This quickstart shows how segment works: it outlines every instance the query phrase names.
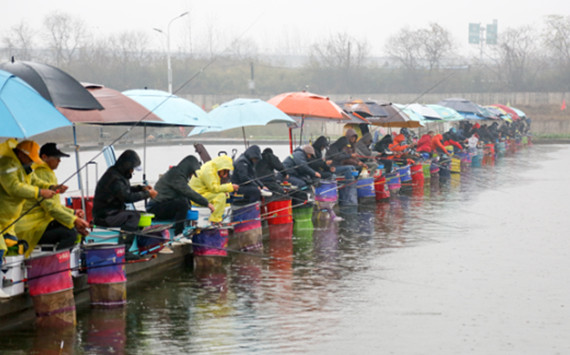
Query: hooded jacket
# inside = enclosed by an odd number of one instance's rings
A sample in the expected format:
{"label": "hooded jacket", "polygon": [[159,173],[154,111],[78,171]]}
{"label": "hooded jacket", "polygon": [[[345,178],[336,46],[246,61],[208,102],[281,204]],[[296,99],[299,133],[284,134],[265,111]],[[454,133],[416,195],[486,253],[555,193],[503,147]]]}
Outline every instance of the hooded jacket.
{"label": "hooded jacket", "polygon": [[263,187],[262,183],[256,178],[254,166],[252,159],[257,159],[258,161],[262,159],[260,147],[256,145],[251,145],[234,163],[234,172],[231,177],[232,182],[241,186],[249,186],[253,185]]}
{"label": "hooded jacket", "polygon": [[332,166],[350,165],[358,165],[358,161],[350,156],[352,152],[349,146],[348,138],[346,136],[342,136],[335,141],[328,149],[326,155],[326,160],[333,160]]}
{"label": "hooded jacket", "polygon": [[362,156],[368,157],[372,157],[374,155],[372,151],[370,150],[370,146],[372,142],[372,137],[371,133],[368,132],[363,135],[359,141],[355,144],[356,153]]}
{"label": "hooded jacket", "polygon": [[3,236],[5,234],[16,235],[13,222],[20,216],[26,199],[35,199],[39,198],[39,192],[40,188],[49,188],[50,184],[39,179],[33,174],[28,174],[20,162],[13,150],[17,146],[17,141],[13,139],[9,139],[0,145],[0,234],[0,251],[7,249]]}
{"label": "hooded jacket", "polygon": [[[29,257],[31,253],[43,235],[47,227],[53,220],[70,229],[74,227],[74,223],[77,218],[73,209],[63,206],[58,193],[53,198],[42,201],[38,204],[36,199],[26,199],[22,210],[29,212],[20,219],[15,225],[15,229],[18,239],[25,240],[28,244],[28,249],[25,257]],[[32,175],[51,185],[59,185],[55,173],[46,163],[36,165]]]}
{"label": "hooded jacket", "polygon": [[277,180],[274,171],[277,170],[280,175],[284,178],[286,175],[285,168],[277,156],[273,154],[272,148],[265,148],[262,154],[262,158],[255,166],[256,175],[261,182],[265,183],[274,182]]}
{"label": "hooded jacket", "polygon": [[106,171],[97,184],[94,197],[93,212],[94,218],[104,218],[111,213],[117,211],[121,211],[126,209],[125,203],[133,203],[151,197],[148,191],[143,190],[144,186],[130,186],[129,180],[132,176],[131,170],[139,166],[141,162],[137,153],[132,150],[125,150],[121,155],[113,166]]}
{"label": "hooded jacket", "polygon": [[200,163],[196,157],[189,155],[180,161],[178,165],[168,170],[156,183],[155,189],[158,193],[157,197],[149,203],[149,207],[153,205],[183,197],[186,198],[199,205],[204,206],[208,206],[208,200],[195,191],[191,189],[188,183],[190,179],[200,168]]}
{"label": "hooded jacket", "polygon": [[405,142],[406,138],[403,134],[398,134],[394,139],[392,144],[389,145],[389,149],[395,152],[402,152],[408,148],[408,145],[402,144]]}
{"label": "hooded jacket", "polygon": [[294,175],[298,177],[307,177],[312,178],[316,177],[316,172],[309,166],[308,162],[308,158],[304,150],[300,146],[294,150],[294,152],[283,161],[283,165],[287,171],[290,175]]}
{"label": "hooded jacket", "polygon": [[231,183],[222,184],[217,171],[226,170],[231,171],[234,169],[231,157],[225,155],[221,155],[209,161],[203,165],[201,167],[191,179],[189,185],[194,191],[203,196],[208,193],[226,193],[234,191]]}
{"label": "hooded jacket", "polygon": [[309,161],[310,168],[322,174],[325,173],[330,173],[330,167],[326,163],[323,158],[322,150],[329,147],[328,139],[324,136],[319,136],[312,145],[314,149],[315,153],[314,158]]}
{"label": "hooded jacket", "polygon": [[416,151],[419,152],[424,152],[428,153],[432,151],[431,142],[433,137],[428,134],[424,134],[418,141]]}

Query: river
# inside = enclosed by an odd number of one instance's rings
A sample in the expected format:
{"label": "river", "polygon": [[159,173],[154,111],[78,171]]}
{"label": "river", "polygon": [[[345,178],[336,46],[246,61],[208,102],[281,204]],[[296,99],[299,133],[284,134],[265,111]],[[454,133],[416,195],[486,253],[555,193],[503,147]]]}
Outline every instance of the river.
{"label": "river", "polygon": [[[214,273],[202,273],[183,267],[159,278],[140,283],[128,289],[128,305],[125,309],[103,311],[79,307],[77,328],[67,332],[37,329],[30,325],[2,334],[2,353],[17,354],[63,349],[63,353],[89,354],[284,353],[346,354],[351,353],[414,354],[566,354],[570,352],[570,278],[567,273],[570,268],[570,220],[568,216],[570,196],[570,145],[536,145],[499,160],[494,167],[475,168],[469,173],[436,188],[427,186],[422,193],[396,196],[386,202],[370,203],[340,210],[343,221],[314,220],[312,230],[297,229],[292,241],[271,242],[266,235],[263,256],[231,255],[222,270]],[[148,175],[154,175],[180,160],[191,148],[149,148],[148,159],[156,163]],[[67,176],[74,168],[68,162],[60,168],[62,176]],[[286,147],[278,147],[279,155],[286,154]]]}

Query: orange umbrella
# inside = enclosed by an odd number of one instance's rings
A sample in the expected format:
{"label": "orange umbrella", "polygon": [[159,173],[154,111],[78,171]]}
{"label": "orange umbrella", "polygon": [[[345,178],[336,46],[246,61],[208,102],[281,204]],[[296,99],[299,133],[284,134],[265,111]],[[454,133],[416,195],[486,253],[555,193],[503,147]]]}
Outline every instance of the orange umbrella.
{"label": "orange umbrella", "polygon": [[268,103],[272,104],[290,116],[295,116],[304,119],[346,120],[352,119],[344,112],[342,108],[332,101],[327,97],[303,91],[301,92],[290,92],[281,94],[274,97],[267,101]]}

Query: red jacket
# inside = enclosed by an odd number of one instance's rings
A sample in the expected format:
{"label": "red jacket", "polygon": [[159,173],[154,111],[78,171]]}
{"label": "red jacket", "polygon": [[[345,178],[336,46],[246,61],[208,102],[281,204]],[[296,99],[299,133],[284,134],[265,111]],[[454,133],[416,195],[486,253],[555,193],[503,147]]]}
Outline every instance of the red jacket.
{"label": "red jacket", "polygon": [[428,152],[428,153],[432,151],[432,137],[428,134],[424,134],[419,140],[417,143],[417,149],[415,149],[419,152]]}

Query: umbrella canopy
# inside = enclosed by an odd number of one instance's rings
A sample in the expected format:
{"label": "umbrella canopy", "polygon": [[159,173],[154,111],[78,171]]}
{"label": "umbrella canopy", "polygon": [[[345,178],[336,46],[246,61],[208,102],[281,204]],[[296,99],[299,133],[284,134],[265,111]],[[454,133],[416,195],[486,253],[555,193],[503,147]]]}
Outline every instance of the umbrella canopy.
{"label": "umbrella canopy", "polygon": [[0,69],[4,70],[13,74],[25,81],[39,93],[43,97],[57,107],[84,110],[102,110],[103,108],[99,102],[74,78],[65,72],[55,67],[46,64],[23,61],[13,61],[0,64]]}
{"label": "umbrella canopy", "polygon": [[510,107],[512,110],[516,112],[516,114],[521,118],[519,119],[523,119],[527,117],[525,113],[519,109],[518,109],[514,107]]}
{"label": "umbrella canopy", "polygon": [[22,80],[7,72],[0,70],[0,126],[2,127],[0,131],[0,136],[4,137],[25,138],[57,128],[72,125],[51,103],[47,101],[35,90]]}
{"label": "umbrella canopy", "polygon": [[124,91],[123,94],[137,102],[153,113],[168,124],[190,126],[203,126],[210,127],[215,125],[210,122],[207,117],[207,113],[197,105],[185,99],[161,90],[154,90],[139,89]]}
{"label": "umbrella canopy", "polygon": [[487,111],[483,108],[477,104],[465,99],[461,98],[449,98],[439,102],[438,105],[449,107],[454,109],[462,115],[463,115],[465,119],[497,119],[494,117]]}
{"label": "umbrella canopy", "polygon": [[407,105],[397,104],[393,104],[396,106],[403,112],[411,119],[415,121],[418,121],[423,126],[425,121],[426,121],[425,117],[412,109]]}
{"label": "umbrella canopy", "polygon": [[500,104],[494,104],[489,106],[494,107],[495,107],[500,109],[510,115],[512,120],[518,120],[521,118],[516,111],[512,108],[508,106]]}
{"label": "umbrella canopy", "polygon": [[422,123],[409,117],[403,110],[396,105],[391,103],[381,104],[381,105],[388,114],[388,117],[371,117],[367,118],[369,122],[373,125],[386,127],[415,128],[422,126]]}
{"label": "umbrella canopy", "polygon": [[415,103],[408,105],[408,108],[424,117],[425,120],[437,121],[438,120],[443,120],[442,116],[435,110],[432,108],[418,103]]}
{"label": "umbrella canopy", "polygon": [[428,104],[427,107],[433,110],[442,117],[443,120],[448,121],[455,121],[464,120],[464,117],[459,113],[455,110],[449,107],[439,105],[435,104]]}
{"label": "umbrella canopy", "polygon": [[512,122],[512,117],[509,113],[498,107],[492,106],[484,106],[485,110],[486,109],[492,114],[502,120]]}
{"label": "umbrella canopy", "polygon": [[105,110],[75,110],[64,108],[58,108],[69,120],[75,123],[79,123],[105,125],[132,125],[137,123],[142,120],[141,124],[148,125],[169,125],[164,121],[137,102],[118,91],[101,85],[86,83],[81,84],[102,104]]}
{"label": "umbrella canopy", "polygon": [[343,102],[338,103],[344,110],[350,113],[356,114],[364,118],[373,116],[376,117],[388,117],[389,115],[382,105],[374,101],[369,100],[365,101],[358,99],[349,101]]}
{"label": "umbrella canopy", "polygon": [[268,100],[267,102],[275,106],[286,114],[304,119],[310,119],[343,120],[350,120],[350,117],[344,112],[342,108],[332,101],[327,97],[303,91],[301,92],[291,92],[278,95]]}
{"label": "umbrella canopy", "polygon": [[207,115],[208,121],[219,127],[211,128],[194,128],[188,136],[211,132],[220,131],[241,127],[250,126],[264,126],[271,123],[284,123],[292,125],[297,123],[291,118],[283,112],[274,106],[264,101],[257,99],[251,99],[240,98],[224,103],[211,111]]}

